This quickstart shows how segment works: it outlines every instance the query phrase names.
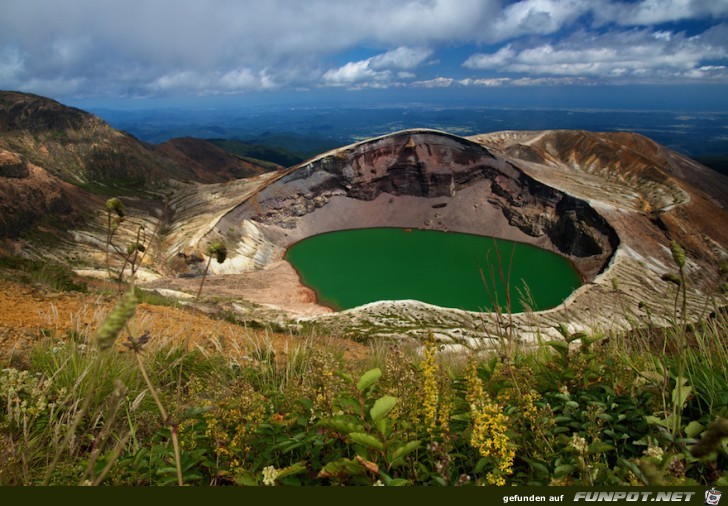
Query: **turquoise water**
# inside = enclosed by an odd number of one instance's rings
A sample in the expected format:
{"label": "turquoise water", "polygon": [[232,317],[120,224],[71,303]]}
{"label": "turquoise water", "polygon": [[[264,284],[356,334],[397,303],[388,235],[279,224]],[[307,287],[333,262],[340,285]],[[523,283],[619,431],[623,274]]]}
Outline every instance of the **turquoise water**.
{"label": "turquoise water", "polygon": [[[525,311],[522,299],[526,298],[531,309],[540,310],[557,306],[580,285],[579,275],[568,260],[551,252],[528,245],[476,235],[425,230],[392,228],[368,228],[327,233],[307,238],[295,244],[287,251],[285,258],[296,268],[303,283],[316,292],[319,303],[340,310],[380,300],[414,299],[439,306],[476,311],[491,310],[497,306],[507,311],[507,292],[511,293],[511,312]],[[510,279],[507,290],[505,279]]]}

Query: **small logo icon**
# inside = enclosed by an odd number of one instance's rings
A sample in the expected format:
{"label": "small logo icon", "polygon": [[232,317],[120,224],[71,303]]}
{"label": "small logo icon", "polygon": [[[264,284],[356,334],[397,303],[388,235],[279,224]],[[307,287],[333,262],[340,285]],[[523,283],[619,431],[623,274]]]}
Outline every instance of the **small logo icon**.
{"label": "small logo icon", "polygon": [[722,492],[713,488],[706,491],[705,494],[705,504],[712,506],[717,506],[719,503],[721,498]]}

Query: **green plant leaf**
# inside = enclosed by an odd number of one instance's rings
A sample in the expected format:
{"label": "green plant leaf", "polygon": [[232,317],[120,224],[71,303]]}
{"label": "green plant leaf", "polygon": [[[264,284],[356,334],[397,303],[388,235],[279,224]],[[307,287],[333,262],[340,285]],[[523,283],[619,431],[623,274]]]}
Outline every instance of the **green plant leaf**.
{"label": "green plant leaf", "polygon": [[588,446],[589,453],[594,454],[598,454],[605,453],[614,449],[614,446],[604,442],[600,441],[595,441]]}
{"label": "green plant leaf", "polygon": [[351,375],[341,371],[337,371],[336,370],[335,375],[343,379],[349,383],[353,384],[353,380],[351,376]]}
{"label": "green plant leaf", "polygon": [[344,434],[348,434],[354,432],[360,432],[364,430],[364,426],[360,423],[351,421],[352,420],[342,417],[335,417],[319,421],[319,425]]}
{"label": "green plant leaf", "polygon": [[353,432],[348,435],[350,439],[354,442],[373,449],[379,450],[383,450],[383,443],[378,439],[372,435],[360,432]]}
{"label": "green plant leaf", "polygon": [[[579,339],[586,340],[588,336],[585,332],[576,332],[576,333],[569,335],[571,336],[565,337],[566,341],[570,343]],[[585,344],[589,344],[588,340]]]}
{"label": "green plant leaf", "polygon": [[539,477],[549,477],[551,474],[548,468],[545,464],[524,457],[523,460],[528,463],[538,478]]}
{"label": "green plant leaf", "polygon": [[330,479],[333,478],[340,478],[348,476],[353,476],[362,475],[366,473],[364,466],[354,459],[343,458],[329,463],[325,465],[318,475],[318,478]]}
{"label": "green plant leaf", "polygon": [[170,475],[174,474],[176,476],[177,471],[176,467],[161,467],[156,470],[156,474],[161,476],[162,475]]}
{"label": "green plant leaf", "polygon": [[569,349],[569,344],[563,341],[548,341],[546,344],[554,348],[558,351],[562,353],[567,353]]}
{"label": "green plant leaf", "polygon": [[390,432],[391,434],[392,421],[385,417],[386,418],[381,418],[374,423],[375,427],[385,440],[389,438]]}
{"label": "green plant leaf", "polygon": [[411,484],[411,481],[406,479],[400,478],[395,478],[391,480],[390,480],[387,486],[406,486]]}
{"label": "green plant leaf", "polygon": [[692,392],[692,388],[687,384],[688,380],[683,377],[677,377],[676,380],[676,384],[673,390],[672,395],[672,399],[673,405],[681,409],[687,401]]}
{"label": "green plant leaf", "polygon": [[285,477],[290,476],[304,472],[308,469],[307,468],[304,461],[302,461],[277,471],[276,479],[284,478]]}
{"label": "green plant leaf", "polygon": [[475,468],[474,471],[476,474],[482,472],[482,471],[488,463],[488,459],[484,458],[481,458],[477,463]]}
{"label": "green plant leaf", "polygon": [[378,381],[378,379],[382,376],[382,372],[380,368],[376,368],[368,371],[361,376],[357,384],[357,389],[361,392],[365,390],[371,386]]}
{"label": "green plant leaf", "polygon": [[288,453],[307,444],[306,442],[294,441],[285,441],[274,446],[274,448],[278,449],[284,453]]}
{"label": "green plant leaf", "polygon": [[193,418],[213,409],[213,405],[207,405],[205,406],[195,406],[188,409],[182,414],[181,418],[184,419]]}
{"label": "green plant leaf", "polygon": [[702,432],[706,427],[696,421],[692,421],[684,428],[685,435],[689,438],[694,438]]}
{"label": "green plant leaf", "polygon": [[374,404],[370,411],[370,415],[373,421],[376,421],[386,416],[396,404],[398,402],[397,398],[392,396],[386,395],[376,400]]}
{"label": "green plant leaf", "polygon": [[566,325],[562,323],[559,323],[557,327],[555,327],[564,338],[568,338],[568,337],[570,333]]}
{"label": "green plant leaf", "polygon": [[649,480],[645,476],[641,469],[635,464],[623,458],[619,458],[618,461],[621,466],[626,468],[632,472],[637,478],[641,480],[643,484],[648,485],[650,484]]}
{"label": "green plant leaf", "polygon": [[554,477],[562,477],[567,476],[576,470],[576,466],[568,464],[564,464],[557,467],[554,471]]}
{"label": "green plant leaf", "polygon": [[653,425],[659,425],[663,427],[669,427],[669,423],[665,420],[652,415],[647,415],[646,417],[645,415],[645,420],[648,424]]}
{"label": "green plant leaf", "polygon": [[310,410],[312,410],[314,405],[312,400],[303,397],[298,399],[297,398],[297,402],[302,405],[305,409]]}
{"label": "green plant leaf", "polygon": [[397,448],[391,455],[390,462],[391,462],[390,467],[395,467],[403,463],[405,457],[416,450],[421,446],[421,440],[413,440],[415,441],[410,441]]}

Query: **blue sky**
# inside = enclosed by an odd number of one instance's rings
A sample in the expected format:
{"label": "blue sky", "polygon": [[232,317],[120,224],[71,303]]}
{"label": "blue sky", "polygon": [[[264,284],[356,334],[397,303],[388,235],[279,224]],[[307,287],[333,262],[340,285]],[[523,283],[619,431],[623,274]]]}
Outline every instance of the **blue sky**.
{"label": "blue sky", "polygon": [[582,106],[639,104],[642,96],[650,108],[699,102],[706,108],[726,110],[728,99],[728,0],[305,0],[1,0],[0,5],[0,88],[33,92],[73,104],[118,105],[170,100],[177,104],[223,103],[234,100],[301,99],[308,97],[364,97],[368,100],[393,100],[405,97],[440,97],[513,101],[543,96],[543,107],[553,102],[568,106],[570,95]]}

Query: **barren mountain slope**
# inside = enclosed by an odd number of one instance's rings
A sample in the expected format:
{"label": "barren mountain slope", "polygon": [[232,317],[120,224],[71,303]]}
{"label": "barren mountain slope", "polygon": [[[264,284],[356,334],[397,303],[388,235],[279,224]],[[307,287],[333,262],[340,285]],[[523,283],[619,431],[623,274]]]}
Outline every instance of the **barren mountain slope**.
{"label": "barren mountain slope", "polygon": [[173,181],[219,183],[263,173],[269,169],[230,154],[203,140],[189,139],[172,140],[164,145],[156,146],[141,142],[132,136],[114,129],[97,117],[75,108],[68,107],[47,98],[24,93],[0,91],[0,224],[0,238],[9,237],[17,239],[22,233],[37,225],[45,226],[49,232],[60,234],[95,213],[109,195],[145,196],[148,201],[157,201],[157,208],[162,207],[162,190]]}

